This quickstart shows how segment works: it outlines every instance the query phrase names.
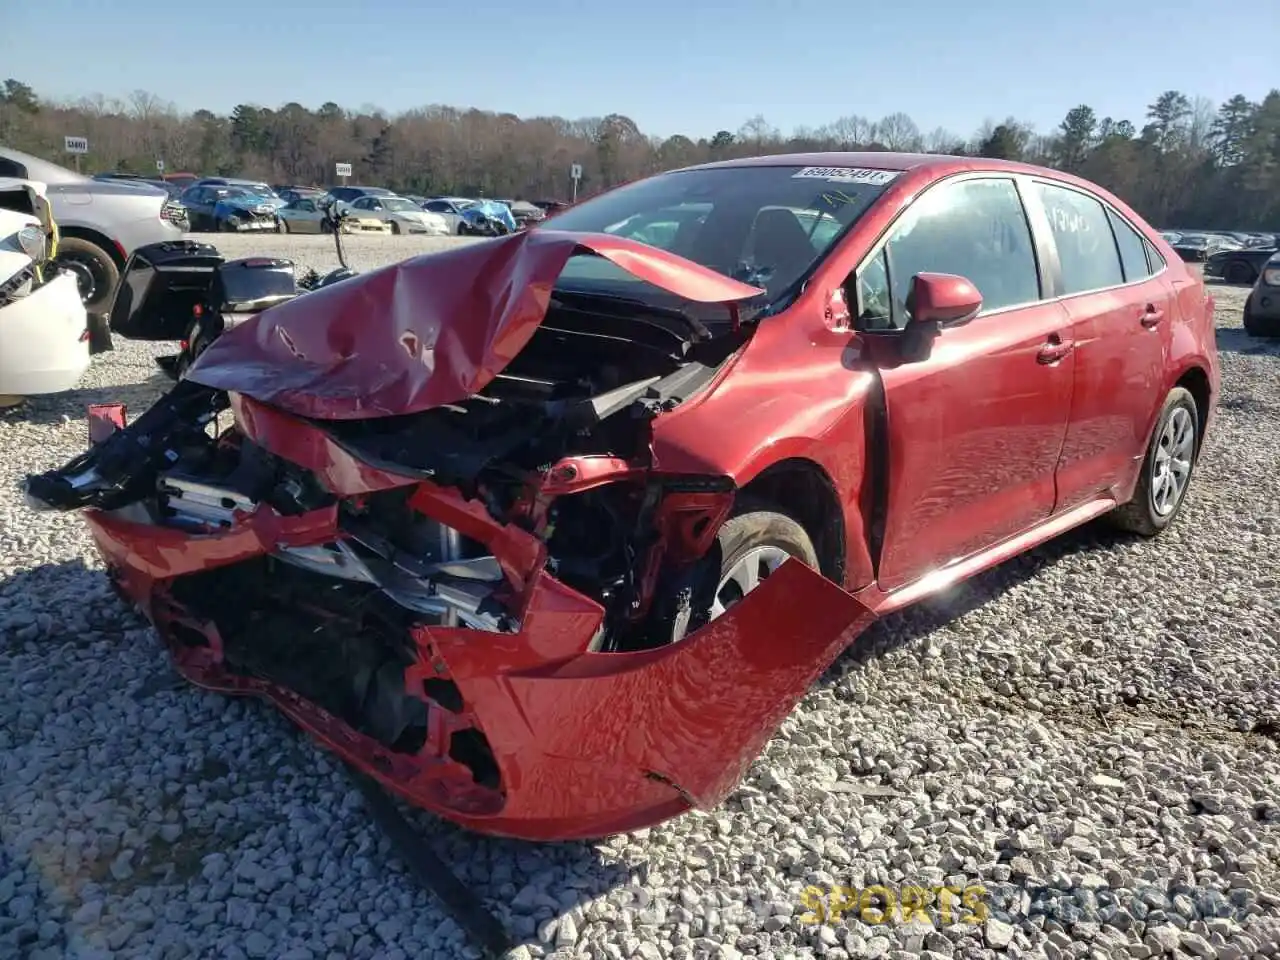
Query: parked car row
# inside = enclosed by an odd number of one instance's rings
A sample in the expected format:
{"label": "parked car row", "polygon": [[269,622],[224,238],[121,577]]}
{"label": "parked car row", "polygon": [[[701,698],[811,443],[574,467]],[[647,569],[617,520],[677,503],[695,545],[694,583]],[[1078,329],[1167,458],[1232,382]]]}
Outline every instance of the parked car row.
{"label": "parked car row", "polygon": [[[228,232],[267,231],[305,233],[323,232],[328,221],[320,212],[331,202],[353,215],[344,222],[347,232],[438,235],[492,235],[512,232],[542,221],[550,213],[568,205],[557,201],[530,202],[521,200],[481,199],[453,196],[401,195],[382,187],[341,185],[328,188],[289,184],[270,185],[261,181],[223,177],[192,178],[176,197],[187,213],[192,232]],[[142,181],[173,189],[166,181],[127,174],[102,174],[101,179]]]}
{"label": "parked car row", "polygon": [[[1184,261],[1208,263],[1219,255],[1245,251],[1275,250],[1277,246],[1277,235],[1268,233],[1252,233],[1233,231],[1204,231],[1168,230],[1161,234]],[[1250,282],[1257,277],[1255,268],[1246,279],[1243,273],[1239,273],[1239,282]],[[1253,262],[1246,257],[1245,262]]]}

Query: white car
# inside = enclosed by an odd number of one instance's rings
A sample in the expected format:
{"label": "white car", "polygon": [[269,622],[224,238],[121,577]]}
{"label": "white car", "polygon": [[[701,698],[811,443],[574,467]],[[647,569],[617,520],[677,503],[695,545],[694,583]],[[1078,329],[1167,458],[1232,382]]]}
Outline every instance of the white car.
{"label": "white car", "polygon": [[444,236],[451,234],[447,221],[440,215],[426,211],[406,198],[395,196],[370,196],[359,197],[347,206],[360,217],[371,217],[390,222],[392,234],[411,233]]}
{"label": "white car", "polygon": [[472,199],[457,197],[437,197],[428,199],[422,208],[428,212],[434,213],[444,218],[450,234],[462,234],[464,231],[462,226],[463,222],[462,211],[476,203]]}
{"label": "white car", "polygon": [[28,180],[0,177],[0,406],[10,406],[25,397],[67,391],[77,384],[90,364],[90,336],[87,313],[81,298],[75,274],[59,269],[52,261],[56,251],[56,231],[44,184]]}

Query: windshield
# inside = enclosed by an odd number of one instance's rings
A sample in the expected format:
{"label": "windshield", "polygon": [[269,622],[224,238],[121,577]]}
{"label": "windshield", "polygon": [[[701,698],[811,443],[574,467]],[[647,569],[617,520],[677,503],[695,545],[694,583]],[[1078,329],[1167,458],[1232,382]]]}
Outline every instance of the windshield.
{"label": "windshield", "polygon": [[385,209],[395,212],[421,212],[419,208],[409,200],[400,198],[382,198],[381,202]]}
{"label": "windshield", "polygon": [[[728,276],[765,288],[773,299],[793,286],[873,203],[898,174],[894,171],[788,166],[744,166],[677,171],[630,184],[566,210],[548,222],[547,229],[614,234],[664,249]],[[603,258],[575,257],[561,273],[567,287],[579,289],[602,285],[643,284]]]}
{"label": "windshield", "polygon": [[244,185],[238,185],[242,192],[253,195],[265,198],[275,198],[274,192],[266,184],[246,184]]}

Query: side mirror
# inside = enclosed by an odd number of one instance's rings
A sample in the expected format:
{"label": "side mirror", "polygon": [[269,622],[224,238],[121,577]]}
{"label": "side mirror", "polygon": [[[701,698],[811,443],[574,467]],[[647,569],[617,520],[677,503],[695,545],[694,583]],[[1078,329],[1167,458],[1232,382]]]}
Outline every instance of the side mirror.
{"label": "side mirror", "polygon": [[910,316],[909,326],[927,326],[938,329],[962,325],[972,320],[981,309],[983,301],[981,294],[972,282],[961,276],[933,273],[920,273],[913,277],[905,306]]}

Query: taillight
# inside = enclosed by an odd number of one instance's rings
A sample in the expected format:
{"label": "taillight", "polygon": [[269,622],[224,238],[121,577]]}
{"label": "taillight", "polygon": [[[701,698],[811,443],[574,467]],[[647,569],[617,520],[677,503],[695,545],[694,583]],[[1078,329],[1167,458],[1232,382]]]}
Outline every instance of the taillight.
{"label": "taillight", "polygon": [[1263,281],[1267,286],[1280,287],[1280,267],[1269,267],[1263,271]]}
{"label": "taillight", "polygon": [[162,205],[159,216],[161,220],[167,221],[176,225],[181,225],[187,222],[188,218],[186,209],[182,205],[171,202],[167,202]]}

